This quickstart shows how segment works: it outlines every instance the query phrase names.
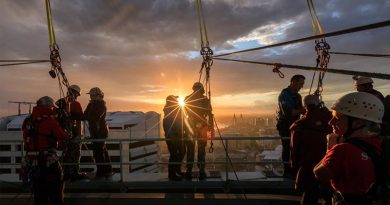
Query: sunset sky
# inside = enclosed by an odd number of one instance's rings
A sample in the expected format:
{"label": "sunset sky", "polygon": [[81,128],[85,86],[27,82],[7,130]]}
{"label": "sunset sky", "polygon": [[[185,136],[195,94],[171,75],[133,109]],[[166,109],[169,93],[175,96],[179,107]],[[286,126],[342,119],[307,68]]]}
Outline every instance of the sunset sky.
{"label": "sunset sky", "polygon": [[[85,109],[89,99],[85,93],[92,87],[98,86],[104,91],[109,111],[155,111],[161,113],[167,95],[173,94],[183,96],[190,94],[192,84],[198,80],[200,66],[202,61],[199,54],[200,44],[199,26],[194,0],[52,0],[51,4],[56,37],[62,59],[63,69],[71,84],[78,84],[84,89],[80,101]],[[306,0],[202,0],[210,44],[215,53],[221,53],[271,44],[296,39],[313,35],[310,20],[310,15]],[[250,114],[275,113],[278,93],[289,84],[289,80],[293,74],[303,74],[308,79],[301,93],[307,95],[313,72],[288,69],[280,69],[287,76],[282,80],[273,72],[271,67],[220,61],[215,60],[211,72],[212,102],[216,115]],[[0,0],[0,59],[49,59],[47,26],[44,0]],[[59,98],[58,82],[49,76],[50,63],[43,64],[0,67],[0,116],[17,114],[17,105],[8,103],[8,101],[35,101],[40,97],[46,95]],[[313,0],[320,20],[325,32],[329,32],[378,22],[390,19],[390,0]],[[390,27],[375,29],[326,39],[332,51],[345,52],[390,54]],[[310,66],[315,66],[314,40],[298,44],[229,56],[233,58]],[[384,73],[390,74],[390,59],[331,55],[329,68]],[[328,107],[338,97],[354,89],[351,76],[328,73],[325,78],[323,97]],[[390,81],[375,79],[374,87],[386,95],[390,94]],[[22,111],[26,112],[28,107],[22,107]]]}

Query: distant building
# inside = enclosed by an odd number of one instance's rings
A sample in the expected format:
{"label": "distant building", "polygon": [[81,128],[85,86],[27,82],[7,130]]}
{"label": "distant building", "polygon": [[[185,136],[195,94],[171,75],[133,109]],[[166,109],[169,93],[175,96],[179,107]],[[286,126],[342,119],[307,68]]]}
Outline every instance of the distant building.
{"label": "distant building", "polygon": [[[117,172],[122,168],[123,173],[142,172],[157,172],[161,168],[154,163],[159,161],[159,146],[154,140],[140,141],[136,141],[137,139],[158,138],[161,136],[160,131],[160,114],[153,112],[107,112],[106,119],[109,129],[109,135],[107,145],[112,162],[129,162],[140,163],[130,165],[126,164],[121,167],[118,165],[113,165],[114,170]],[[1,173],[17,173],[21,165],[4,165],[7,164],[20,163],[22,158],[22,133],[21,129],[23,121],[27,116],[27,114],[9,116],[0,118],[0,145],[1,149],[0,154]],[[85,162],[92,163],[92,147],[90,143],[83,144],[82,151],[81,163]],[[92,171],[95,167],[95,165],[81,165],[81,170]],[[89,133],[88,129],[84,129],[84,136],[89,138]],[[86,122],[84,127],[88,126]],[[119,141],[109,141],[111,140],[117,140]],[[119,140],[124,140],[120,143]]]}

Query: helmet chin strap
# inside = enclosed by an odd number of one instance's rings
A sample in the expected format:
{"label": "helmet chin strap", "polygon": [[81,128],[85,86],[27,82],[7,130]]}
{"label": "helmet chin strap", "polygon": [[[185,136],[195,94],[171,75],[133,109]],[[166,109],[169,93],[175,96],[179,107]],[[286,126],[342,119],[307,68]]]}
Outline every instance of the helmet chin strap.
{"label": "helmet chin strap", "polygon": [[356,131],[364,127],[366,125],[362,125],[358,127],[354,128],[352,128],[352,125],[354,118],[348,116],[348,126],[346,131],[343,135],[344,138],[347,139]]}

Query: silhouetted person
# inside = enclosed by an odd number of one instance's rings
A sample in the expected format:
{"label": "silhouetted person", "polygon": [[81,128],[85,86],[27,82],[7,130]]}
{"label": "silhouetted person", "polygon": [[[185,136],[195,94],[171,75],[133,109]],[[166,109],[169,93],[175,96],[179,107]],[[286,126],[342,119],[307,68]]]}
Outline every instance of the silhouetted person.
{"label": "silhouetted person", "polygon": [[63,124],[67,130],[71,133],[71,140],[67,143],[63,154],[63,158],[62,162],[67,163],[74,163],[74,165],[68,165],[64,166],[64,181],[67,181],[69,179],[72,181],[87,178],[86,173],[80,172],[80,168],[81,146],[81,135],[82,137],[81,128],[81,121],[85,119],[81,105],[77,100],[81,93],[81,88],[77,85],[70,85],[68,89],[67,96],[64,98],[62,98],[56,102],[57,106],[62,109],[61,113],[67,118]]}
{"label": "silhouetted person", "polygon": [[283,89],[278,98],[277,123],[277,129],[281,138],[283,148],[282,155],[282,159],[284,163],[284,176],[290,178],[294,177],[295,175],[291,169],[290,164],[286,163],[290,161],[290,127],[292,123],[299,119],[300,115],[304,113],[305,111],[302,105],[302,96],[297,92],[303,87],[305,79],[304,75],[295,75],[290,79],[290,84],[287,88]]}
{"label": "silhouetted person", "polygon": [[309,95],[304,98],[304,106],[306,110],[305,114],[298,120],[293,123],[291,127],[291,159],[292,169],[297,173],[295,183],[295,189],[298,191],[303,192],[301,203],[303,205],[309,205],[316,204],[320,198],[324,198],[328,203],[330,205],[332,193],[330,188],[327,183],[320,184],[314,176],[313,169],[318,162],[324,157],[327,149],[327,142],[326,135],[333,131],[328,123],[332,116],[330,111],[326,108],[321,106],[320,100],[318,95]]}
{"label": "silhouetted person", "polygon": [[178,96],[170,95],[166,99],[166,103],[163,110],[164,112],[163,127],[166,139],[167,146],[170,154],[169,158],[168,173],[168,179],[175,181],[180,181],[183,174],[181,171],[181,163],[183,159],[185,152],[183,139],[184,131],[184,127],[185,127],[182,109],[178,102]]}
{"label": "silhouetted person", "polygon": [[56,118],[56,114],[54,106],[54,102],[52,98],[47,96],[43,96],[37,102],[37,106],[34,107],[31,115],[32,121],[36,126],[38,138],[37,147],[37,157],[36,167],[34,168],[32,173],[33,177],[33,188],[35,205],[43,205],[56,204],[60,205],[64,204],[64,191],[63,174],[61,166],[59,162],[59,157],[57,153],[57,143],[69,139],[68,135],[60,125]]}
{"label": "silhouetted person", "polygon": [[186,112],[189,118],[189,123],[193,132],[193,137],[194,141],[190,139],[190,133],[187,133],[187,140],[185,140],[187,155],[187,168],[185,176],[187,180],[192,180],[192,170],[194,161],[195,149],[195,140],[197,143],[198,153],[197,157],[198,161],[199,175],[199,180],[206,180],[205,163],[206,152],[205,150],[207,143],[208,120],[211,116],[211,109],[210,100],[204,95],[205,91],[202,83],[196,81],[192,88],[194,92],[185,98],[185,104]]}
{"label": "silhouetted person", "polygon": [[[105,101],[103,100],[104,94],[98,87],[90,88],[89,94],[91,99],[84,113],[85,116],[88,123],[90,134],[92,139],[106,139],[108,136],[108,127],[105,120],[106,114],[106,110],[107,110]],[[96,141],[92,143],[93,145],[93,153],[96,163],[110,163],[110,158],[107,150],[105,141]],[[110,164],[106,165],[96,165],[97,167],[95,178],[108,177],[113,174],[112,170],[112,166]]]}
{"label": "silhouetted person", "polygon": [[373,88],[373,82],[372,78],[363,76],[353,76],[353,78],[356,90],[360,92],[366,92],[376,96],[379,99],[383,102],[384,102],[384,97],[382,93],[378,91]]}

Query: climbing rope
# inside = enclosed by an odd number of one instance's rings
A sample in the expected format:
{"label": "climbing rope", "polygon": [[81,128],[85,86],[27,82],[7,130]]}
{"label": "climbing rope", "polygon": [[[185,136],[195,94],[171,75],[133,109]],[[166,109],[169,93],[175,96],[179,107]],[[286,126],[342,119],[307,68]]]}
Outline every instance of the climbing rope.
{"label": "climbing rope", "polygon": [[[323,90],[323,80],[325,76],[329,62],[330,58],[329,50],[330,48],[329,44],[326,41],[324,37],[323,38],[315,40],[315,50],[317,55],[316,62],[316,68],[319,68],[315,71],[314,71],[309,91],[310,96],[316,74],[317,70],[319,72],[318,77],[318,81],[316,91],[315,89],[314,94],[318,95],[321,101],[321,94]],[[307,0],[308,5],[311,18],[311,23],[313,30],[313,34],[314,36],[319,35],[323,35],[324,31],[323,27],[322,27],[314,6],[312,0]]]}
{"label": "climbing rope", "polygon": [[[235,175],[237,181],[241,188],[241,190],[245,200],[249,203],[244,189],[240,186],[240,181],[234,168],[226,146],[224,143],[216,121],[212,112],[211,99],[211,90],[210,71],[213,64],[213,51],[210,47],[207,32],[205,20],[203,13],[203,10],[201,0],[196,0],[196,6],[198,13],[198,17],[200,30],[201,40],[201,47],[200,54],[203,59],[199,73],[199,78],[198,82],[204,82],[206,95],[210,101],[210,110],[208,118],[208,128],[210,135],[211,141],[210,139],[210,144],[209,153],[212,153],[214,151],[213,144],[213,140],[215,136],[215,132],[214,125],[217,127],[218,133],[232,169]],[[203,72],[205,72],[204,78],[203,76]]]}
{"label": "climbing rope", "polygon": [[20,65],[33,64],[40,63],[51,62],[48,60],[0,60],[0,63],[4,63],[5,64],[0,64],[0,66],[11,66]]}
{"label": "climbing rope", "polygon": [[[315,43],[316,43],[315,50],[317,54],[316,65],[316,69],[317,67],[319,72],[318,77],[318,82],[316,91],[314,92],[315,94],[320,96],[320,100],[321,98],[321,94],[323,90],[323,80],[327,71],[329,62],[330,56],[328,51],[330,48],[329,44],[326,42],[324,38],[320,40],[316,40]],[[312,86],[313,84],[313,80],[315,76],[316,70],[313,75],[312,83],[309,92],[310,95],[311,93]]]}
{"label": "climbing rope", "polygon": [[61,57],[59,51],[59,47],[56,41],[53,22],[52,17],[51,9],[50,0],[45,1],[46,5],[46,9],[48,28],[49,43],[50,53],[51,71],[50,69],[49,73],[52,78],[58,78],[60,91],[60,98],[65,97],[65,92],[62,86],[63,85],[65,86],[67,91],[69,84],[69,83],[65,74],[63,71],[61,63]]}
{"label": "climbing rope", "polygon": [[[355,71],[340,69],[327,68],[327,73],[332,73],[355,76],[354,75],[369,77],[373,78],[390,80],[390,74],[380,73],[369,72]],[[276,63],[268,62],[251,61],[243,60],[231,59],[223,58],[213,57],[214,60],[219,60],[237,62],[255,64],[274,66],[275,64]],[[318,69],[316,67],[304,66],[297,65],[281,64],[279,63],[280,67],[295,69],[304,70],[314,71]]]}
{"label": "climbing rope", "polygon": [[320,22],[317,14],[313,3],[312,0],[307,0],[307,3],[308,5],[311,18],[311,23],[313,30],[313,35],[324,34],[323,29]]}
{"label": "climbing rope", "polygon": [[[203,13],[203,9],[201,0],[196,0],[196,5],[198,16],[199,25],[201,40],[201,47],[200,54],[203,59],[199,73],[199,77],[198,82],[204,82],[206,95],[210,102],[210,109],[208,117],[208,130],[210,134],[210,144],[209,153],[212,153],[214,149],[213,146],[213,140],[215,136],[214,125],[214,116],[212,112],[211,99],[211,91],[210,72],[213,62],[212,58],[213,54],[213,50],[210,48],[209,43],[204,15]],[[203,72],[205,74],[203,77]]]}
{"label": "climbing rope", "polygon": [[390,58],[390,55],[388,54],[372,54],[362,53],[358,53],[342,52],[336,52],[332,51],[334,52],[329,52],[330,54],[343,55],[361,56],[368,57],[375,57]]}

